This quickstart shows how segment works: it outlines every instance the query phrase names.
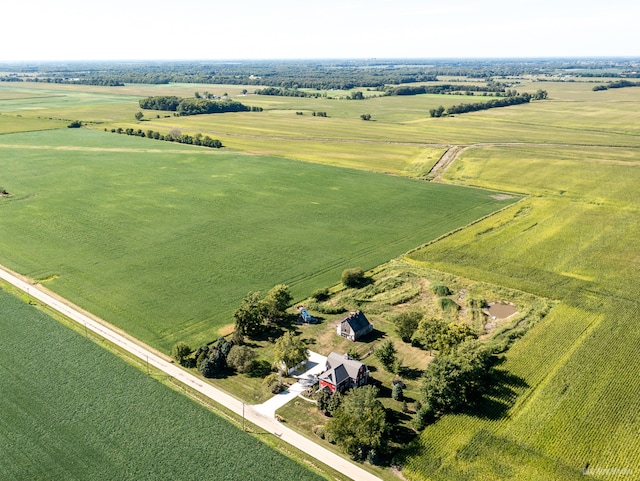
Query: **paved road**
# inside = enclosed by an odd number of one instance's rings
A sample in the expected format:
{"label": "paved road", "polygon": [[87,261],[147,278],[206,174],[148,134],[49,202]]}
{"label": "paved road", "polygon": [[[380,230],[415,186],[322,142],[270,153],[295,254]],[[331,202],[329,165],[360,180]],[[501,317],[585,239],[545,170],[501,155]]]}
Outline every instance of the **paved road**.
{"label": "paved road", "polygon": [[308,454],[354,480],[373,481],[379,478],[279,423],[270,414],[261,412],[252,406],[248,406],[234,397],[206,383],[155,353],[141,342],[131,340],[102,323],[82,313],[78,308],[54,295],[47,293],[41,286],[28,282],[0,265],[0,277],[25,292],[30,296],[58,311],[86,328],[117,345],[176,379],[229,409],[240,416],[244,415],[247,420]]}

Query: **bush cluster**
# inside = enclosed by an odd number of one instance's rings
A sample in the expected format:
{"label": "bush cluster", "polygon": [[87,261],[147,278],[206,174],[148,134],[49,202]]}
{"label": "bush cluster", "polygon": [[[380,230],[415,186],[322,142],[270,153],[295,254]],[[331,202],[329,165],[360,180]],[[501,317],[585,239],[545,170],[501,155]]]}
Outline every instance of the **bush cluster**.
{"label": "bush cluster", "polygon": [[341,281],[346,287],[352,288],[356,288],[362,286],[365,282],[365,274],[362,268],[359,267],[346,269],[342,272]]}

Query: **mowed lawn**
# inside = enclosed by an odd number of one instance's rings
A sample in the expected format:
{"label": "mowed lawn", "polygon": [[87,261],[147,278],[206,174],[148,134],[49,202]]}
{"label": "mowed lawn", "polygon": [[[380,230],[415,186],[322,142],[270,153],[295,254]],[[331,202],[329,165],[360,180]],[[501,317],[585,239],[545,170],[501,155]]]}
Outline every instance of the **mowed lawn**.
{"label": "mowed lawn", "polygon": [[92,342],[4,291],[0,290],[0,464],[2,480],[150,480],[182,480],[205,479],[244,480],[323,479],[309,470],[280,454],[180,393],[163,385]]}
{"label": "mowed lawn", "polygon": [[345,267],[370,268],[516,201],[517,197],[497,200],[493,191],[438,184],[342,168],[186,146],[82,129],[51,131],[0,136],[0,183],[14,196],[0,200],[0,222],[3,232],[0,244],[0,262],[17,271],[42,281],[46,286],[166,353],[176,341],[184,340],[195,345],[214,339],[233,321],[232,314],[248,291],[265,290],[281,282],[291,286],[295,298],[307,296],[316,288],[336,283]]}

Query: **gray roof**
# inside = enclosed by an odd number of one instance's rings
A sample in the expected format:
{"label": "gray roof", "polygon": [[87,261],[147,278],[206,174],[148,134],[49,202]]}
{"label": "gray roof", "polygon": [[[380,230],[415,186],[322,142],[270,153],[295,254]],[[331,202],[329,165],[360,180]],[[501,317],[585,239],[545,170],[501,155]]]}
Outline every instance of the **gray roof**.
{"label": "gray roof", "polygon": [[362,312],[358,310],[359,311],[352,312],[341,322],[347,322],[353,331],[357,332],[369,326],[371,324]]}
{"label": "gray roof", "polygon": [[350,377],[344,365],[339,365],[334,368],[331,368],[324,372],[320,377],[321,380],[326,380],[335,386],[337,386],[341,384]]}
{"label": "gray roof", "polygon": [[327,370],[322,374],[319,379],[328,380],[336,386],[348,378],[356,379],[359,371],[364,364],[362,362],[346,358],[346,357],[332,351],[327,358]]}

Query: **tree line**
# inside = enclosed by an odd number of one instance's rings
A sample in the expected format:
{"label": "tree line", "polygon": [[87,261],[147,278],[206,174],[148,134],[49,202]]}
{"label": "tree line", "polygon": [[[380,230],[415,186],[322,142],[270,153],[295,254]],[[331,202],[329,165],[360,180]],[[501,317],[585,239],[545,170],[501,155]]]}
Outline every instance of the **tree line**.
{"label": "tree line", "polygon": [[497,108],[523,104],[528,103],[533,100],[543,100],[547,98],[547,92],[543,90],[538,90],[534,95],[526,93],[513,95],[502,98],[493,99],[486,102],[468,103],[464,103],[448,107],[440,106],[429,111],[431,117],[441,117],[451,115]]}
{"label": "tree line", "polygon": [[230,112],[255,111],[262,111],[262,107],[250,107],[245,105],[240,102],[231,100],[214,100],[203,98],[183,98],[175,96],[152,96],[140,100],[139,104],[142,109],[149,110],[159,110],[172,111],[182,116]]}
{"label": "tree line", "polygon": [[38,64],[3,64],[1,71],[17,74],[4,76],[1,81],[24,81],[62,83],[74,81],[89,82],[95,85],[114,85],[130,83],[167,84],[172,82],[190,83],[248,85],[255,86],[270,86],[290,89],[301,88],[348,90],[358,87],[379,87],[433,81],[440,76],[453,76],[482,79],[523,75],[552,76],[565,73],[577,77],[636,78],[640,76],[636,60],[627,58],[557,59],[463,59],[309,60],[270,61],[250,60],[239,62],[146,62],[142,63],[104,62],[53,62]]}
{"label": "tree line", "polygon": [[313,92],[308,92],[296,89],[289,88],[273,87],[266,87],[262,89],[257,89],[253,92],[257,95],[278,96],[292,97],[313,98],[318,98],[322,96],[322,94]]}
{"label": "tree line", "polygon": [[222,148],[223,144],[217,139],[213,139],[207,135],[203,136],[200,132],[192,136],[187,134],[183,134],[178,130],[173,130],[166,135],[156,131],[129,128],[123,129],[119,127],[110,129],[112,133],[123,134],[134,136],[145,137],[150,139],[173,142],[207,147],[212,148]]}
{"label": "tree line", "polygon": [[488,82],[487,85],[471,85],[449,84],[444,84],[428,86],[424,85],[418,86],[411,86],[407,85],[397,86],[386,86],[384,89],[385,94],[392,96],[397,95],[401,96],[406,95],[433,94],[447,94],[457,92],[482,92],[505,93],[506,85],[500,82]]}
{"label": "tree line", "polygon": [[618,80],[620,81],[610,82],[605,85],[598,85],[593,87],[592,91],[601,91],[611,89],[623,88],[640,86],[640,82],[635,82],[627,80]]}

